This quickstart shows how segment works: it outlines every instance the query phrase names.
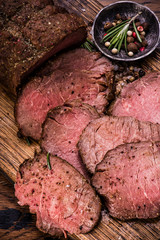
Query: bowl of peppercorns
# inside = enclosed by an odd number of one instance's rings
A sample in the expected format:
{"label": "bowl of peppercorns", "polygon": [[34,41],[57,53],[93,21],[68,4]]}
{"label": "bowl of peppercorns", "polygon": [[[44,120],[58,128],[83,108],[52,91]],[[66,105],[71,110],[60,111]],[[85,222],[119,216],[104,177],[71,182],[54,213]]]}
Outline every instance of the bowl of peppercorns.
{"label": "bowl of peppercorns", "polygon": [[153,52],[156,48],[159,43],[160,39],[160,28],[159,21],[157,17],[154,12],[149,9],[149,8],[135,2],[129,1],[121,1],[109,5],[103,8],[97,15],[93,23],[92,34],[93,40],[97,48],[106,56],[115,60],[124,61],[133,61],[141,59],[147,56]]}

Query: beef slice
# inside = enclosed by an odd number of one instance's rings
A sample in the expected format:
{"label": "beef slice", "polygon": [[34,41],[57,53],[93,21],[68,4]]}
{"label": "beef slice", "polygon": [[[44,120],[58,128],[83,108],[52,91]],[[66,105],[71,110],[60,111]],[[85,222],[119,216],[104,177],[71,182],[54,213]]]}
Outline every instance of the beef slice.
{"label": "beef slice", "polygon": [[132,143],[120,145],[114,149],[108,151],[104,158],[102,162],[97,165],[95,174],[92,179],[92,184],[96,189],[104,198],[105,204],[109,210],[109,214],[114,217],[123,220],[138,218],[141,219],[157,218],[160,214],[160,192],[159,188],[160,184],[160,142],[140,142],[138,143]]}
{"label": "beef slice", "polygon": [[35,1],[18,1],[11,0],[7,1],[2,1],[0,13],[2,17],[3,21],[1,25],[0,44],[0,80],[12,93],[17,94],[17,91],[22,84],[27,80],[27,76],[48,59],[61,50],[74,45],[79,45],[86,39],[86,26],[83,20],[77,15],[70,13],[59,7],[53,6],[53,1],[49,0],[41,1],[43,0]]}
{"label": "beef slice", "polygon": [[97,223],[100,216],[101,205],[99,199],[94,190],[82,175],[77,170],[64,160],[58,157],[51,155],[49,156],[50,168],[47,165],[47,155],[43,153],[38,154],[32,159],[25,160],[23,164],[20,166],[15,185],[15,194],[18,199],[21,206],[28,205],[31,212],[36,214],[37,218],[36,224],[39,229],[54,236],[60,236],[66,231],[71,234],[75,233],[76,234],[90,232]]}
{"label": "beef slice", "polygon": [[123,88],[121,93],[120,95],[111,106],[109,111],[112,115],[117,116],[131,116],[139,120],[145,121],[149,121],[153,123],[160,123],[160,72],[152,72],[148,74],[147,74],[143,77],[127,85]]}
{"label": "beef slice", "polygon": [[105,116],[98,119],[91,121],[84,130],[80,138],[78,145],[79,151],[84,163],[89,171],[92,173],[94,173],[97,164],[101,162],[103,158],[107,151],[115,147],[124,143],[137,142],[150,140],[148,141],[160,141],[160,124],[155,124],[148,122],[143,122],[135,119],[131,117],[123,117]]}
{"label": "beef slice", "polygon": [[112,90],[112,73],[113,67],[110,61],[106,58],[101,56],[101,54],[97,52],[90,52],[85,49],[78,48],[59,55],[45,65],[27,84],[23,89],[17,100],[17,103],[15,109],[15,117],[22,135],[31,137],[37,140],[40,139],[42,131],[42,124],[46,117],[48,111],[53,108],[62,105],[69,100],[78,99],[95,107],[99,113],[103,114],[108,104],[108,98]]}
{"label": "beef slice", "polygon": [[41,142],[41,146],[43,150],[52,154],[60,157],[66,160],[85,176],[88,177],[86,169],[78,153],[77,144],[82,131],[90,121],[99,117],[99,115],[95,109],[91,106],[87,104],[79,102],[80,101],[75,100],[63,106],[60,106],[49,111],[46,119],[43,125],[43,129]]}

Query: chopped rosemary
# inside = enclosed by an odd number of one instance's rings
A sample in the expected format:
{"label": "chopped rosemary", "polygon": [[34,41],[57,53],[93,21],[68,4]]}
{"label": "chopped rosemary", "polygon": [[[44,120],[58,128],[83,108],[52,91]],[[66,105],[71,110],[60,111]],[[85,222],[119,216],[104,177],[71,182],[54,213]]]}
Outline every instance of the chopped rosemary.
{"label": "chopped rosemary", "polygon": [[49,170],[51,170],[50,157],[50,153],[48,151],[47,156],[47,163]]}

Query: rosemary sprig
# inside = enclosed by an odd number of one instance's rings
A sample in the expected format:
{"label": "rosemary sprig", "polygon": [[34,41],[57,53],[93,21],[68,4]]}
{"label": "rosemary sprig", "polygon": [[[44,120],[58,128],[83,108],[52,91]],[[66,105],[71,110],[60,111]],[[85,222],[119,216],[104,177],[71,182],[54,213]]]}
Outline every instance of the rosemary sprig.
{"label": "rosemary sprig", "polygon": [[47,156],[47,163],[49,170],[51,170],[50,157],[50,153],[48,151]]}
{"label": "rosemary sprig", "polygon": [[116,49],[116,52],[119,52],[121,48],[123,41],[124,43],[126,52],[127,50],[127,32],[130,24],[133,22],[133,25],[139,41],[141,42],[142,41],[139,34],[137,30],[134,22],[135,18],[141,14],[143,12],[140,12],[134,16],[129,20],[124,21],[116,26],[115,26],[111,28],[106,32],[108,34],[103,37],[102,42],[105,42],[109,40],[110,45],[109,45],[108,49],[112,49],[112,48]]}
{"label": "rosemary sprig", "polygon": [[[126,23],[125,21],[125,23],[121,24],[123,23],[118,24],[118,25],[113,27],[107,31],[107,36],[106,34],[103,38],[103,41],[105,41],[114,35],[122,29]],[[111,31],[112,28],[113,31]]]}

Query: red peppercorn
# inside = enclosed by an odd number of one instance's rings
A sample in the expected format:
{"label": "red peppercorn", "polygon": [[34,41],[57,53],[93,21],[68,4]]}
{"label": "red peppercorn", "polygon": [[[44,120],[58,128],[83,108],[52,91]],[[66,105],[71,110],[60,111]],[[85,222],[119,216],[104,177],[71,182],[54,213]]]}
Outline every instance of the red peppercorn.
{"label": "red peppercorn", "polygon": [[144,30],[142,26],[138,26],[137,29],[140,33],[141,32]]}
{"label": "red peppercorn", "polygon": [[142,47],[139,49],[141,52],[145,50],[145,47]]}
{"label": "red peppercorn", "polygon": [[135,31],[134,33],[133,31],[132,36],[135,38],[137,38]]}

